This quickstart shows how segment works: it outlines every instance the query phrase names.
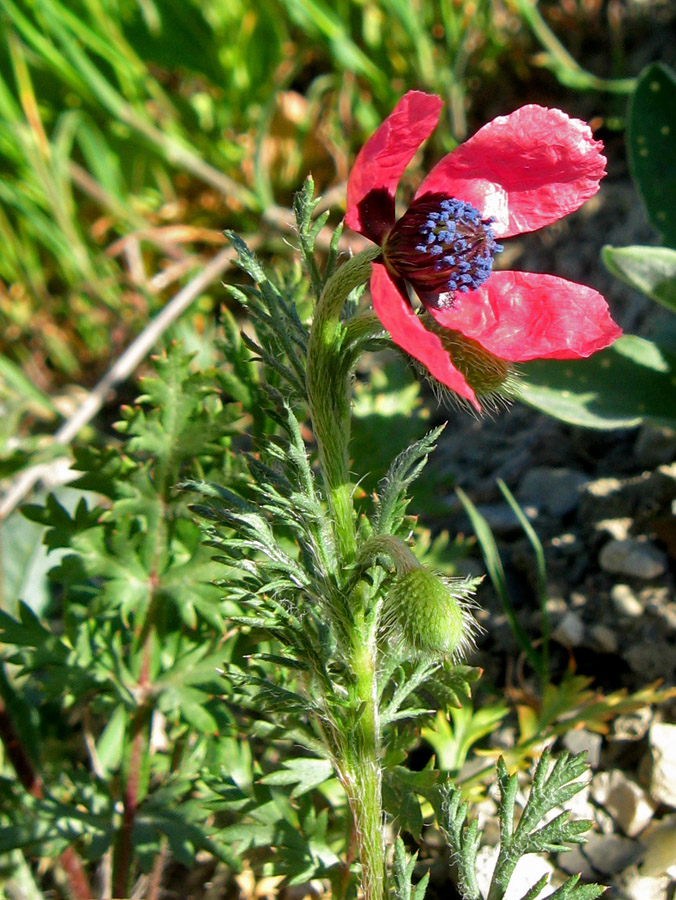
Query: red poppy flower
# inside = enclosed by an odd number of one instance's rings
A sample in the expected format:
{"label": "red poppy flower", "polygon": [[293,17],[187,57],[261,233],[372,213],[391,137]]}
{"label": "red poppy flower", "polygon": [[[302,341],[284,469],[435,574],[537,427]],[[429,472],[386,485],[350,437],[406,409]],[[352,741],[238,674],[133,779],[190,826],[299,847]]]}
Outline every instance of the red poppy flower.
{"label": "red poppy flower", "polygon": [[[409,161],[436,125],[442,105],[441,98],[413,90],[405,95],[360,151],[348,179],[346,224],[382,247],[382,261],[374,262],[370,287],[375,311],[395,343],[424,365],[435,378],[480,409],[476,391],[484,393],[484,384],[466,363],[467,354],[484,368],[488,359],[507,372],[508,364],[539,358],[568,359],[586,357],[612,343],[622,332],[611,319],[605,299],[591,288],[553,276],[512,271],[492,271],[493,256],[503,248],[496,240],[539,229],[574,211],[597,192],[606,161],[588,126],[558,110],[529,105],[492,121],[440,161],[424,179],[407,211],[398,221],[395,216],[395,189]],[[416,291],[429,314],[420,317],[410,306],[407,283]]]}

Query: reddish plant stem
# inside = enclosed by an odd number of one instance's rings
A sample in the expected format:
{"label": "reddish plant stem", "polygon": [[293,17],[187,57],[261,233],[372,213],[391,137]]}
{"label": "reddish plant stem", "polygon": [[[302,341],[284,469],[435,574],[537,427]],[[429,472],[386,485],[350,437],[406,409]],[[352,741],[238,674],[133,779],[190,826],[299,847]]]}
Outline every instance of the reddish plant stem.
{"label": "reddish plant stem", "polygon": [[150,875],[149,883],[146,896],[148,900],[159,900],[161,886],[163,873],[167,858],[167,843],[166,838],[163,838],[159,852]]}
{"label": "reddish plant stem", "polygon": [[151,709],[146,705],[145,698],[149,685],[150,649],[150,629],[148,629],[144,644],[142,665],[137,686],[137,693],[140,698],[140,705],[132,723],[132,739],[124,791],[122,822],[117,836],[114,856],[113,891],[115,897],[123,898],[128,895],[131,878],[132,848],[132,834],[139,803],[139,793],[144,756],[148,748],[146,726],[149,722]]}
{"label": "reddish plant stem", "polygon": [[91,887],[81,861],[73,846],[69,846],[60,855],[59,860],[68,880],[70,894],[73,900],[90,900],[93,896]]}
{"label": "reddish plant stem", "polygon": [[[1,699],[0,701],[0,739],[21,784],[28,793],[38,799],[44,796],[42,780],[20,739],[10,715]],[[73,900],[89,900],[93,896],[91,887],[81,860],[73,847],[69,846],[59,855],[59,861],[65,873]]]}
{"label": "reddish plant stem", "polygon": [[43,796],[42,781],[21,741],[10,715],[1,699],[0,701],[0,736],[8,758],[12,764],[20,782],[27,792],[38,798]]}

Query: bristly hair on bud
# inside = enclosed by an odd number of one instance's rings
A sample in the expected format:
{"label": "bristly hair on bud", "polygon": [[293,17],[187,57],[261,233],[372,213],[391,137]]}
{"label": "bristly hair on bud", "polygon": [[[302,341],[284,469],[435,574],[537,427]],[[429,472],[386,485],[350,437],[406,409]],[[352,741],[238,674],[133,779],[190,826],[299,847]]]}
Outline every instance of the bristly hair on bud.
{"label": "bristly hair on bud", "polygon": [[390,652],[396,652],[402,656],[429,657],[445,656],[456,662],[465,657],[473,647],[480,627],[472,614],[472,609],[475,605],[472,598],[481,578],[443,578],[424,566],[418,566],[400,575],[385,598],[381,623],[382,640]]}
{"label": "bristly hair on bud", "polygon": [[467,337],[460,332],[445,328],[439,325],[431,315],[424,313],[422,317],[426,329],[438,335],[453,364],[463,375],[478,397],[483,397],[495,395],[509,396],[514,382],[515,369],[513,364],[496,356],[485,348],[478,342]]}
{"label": "bristly hair on bud", "polygon": [[[439,326],[433,317],[427,313],[422,313],[420,317],[426,329],[438,335],[453,365],[463,376],[481,402],[481,413],[491,414],[502,408],[508,408],[515,395],[520,375],[519,368],[512,363],[496,356],[475,341],[459,332]],[[437,400],[441,404],[458,407],[464,410],[476,413],[475,408],[456,393],[450,390],[431,376],[427,369],[422,365],[416,367],[422,377],[426,378]]]}

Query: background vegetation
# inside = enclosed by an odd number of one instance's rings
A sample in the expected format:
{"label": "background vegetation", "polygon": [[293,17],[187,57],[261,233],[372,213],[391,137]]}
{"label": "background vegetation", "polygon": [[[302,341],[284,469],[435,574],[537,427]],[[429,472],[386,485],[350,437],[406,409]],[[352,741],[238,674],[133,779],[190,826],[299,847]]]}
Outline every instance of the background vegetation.
{"label": "background vegetation", "polygon": [[[247,656],[247,639],[227,643],[229,609],[210,582],[223,574],[199,543],[199,531],[175,486],[181,479],[210,477],[223,483],[247,477],[239,456],[248,439],[274,427],[262,411],[259,375],[238,335],[236,305],[221,287],[235,258],[222,233],[232,228],[278,269],[302,316],[306,289],[293,255],[292,197],[310,171],[333,223],[342,217],[345,180],[356,151],[404,91],[415,87],[443,95],[447,119],[424,152],[434,159],[489,118],[526,102],[558,103],[570,113],[592,118],[599,134],[620,134],[635,77],[653,58],[668,61],[669,4],[585,0],[220,0],[4,0],[0,14],[0,371],[1,580],[5,657],[0,714],[20,723],[24,770],[16,785],[17,760],[5,752],[0,849],[8,850],[8,883],[22,883],[25,897],[87,897],[92,873],[121,897],[144,872],[143,890],[156,899],[167,862],[193,870],[198,852],[211,874],[218,858],[228,873],[236,870],[232,846],[248,848],[256,876],[289,874],[298,883],[332,868],[335,860],[328,811],[341,803],[325,770],[307,771],[288,754],[282,776],[269,774],[281,761],[262,731],[248,744],[239,740],[242,725],[220,702],[215,665]],[[356,414],[365,420],[354,454],[374,453],[369,440],[397,408],[392,427],[403,444],[426,429],[417,390],[398,390],[397,376],[374,372],[372,387],[358,386]],[[146,761],[136,799],[151,798],[132,855],[131,830],[115,818],[140,753]],[[487,724],[475,720],[448,767],[459,766]],[[246,831],[234,823],[258,806],[268,811]],[[63,472],[73,457],[81,479],[67,490]],[[160,700],[138,696],[151,671]],[[34,828],[14,815],[29,795]],[[197,772],[206,772],[199,803],[189,794]],[[152,582],[160,561],[163,577],[148,596],[138,586]],[[286,857],[272,837],[280,831],[289,837]],[[57,494],[30,493],[38,477]],[[307,793],[320,784],[324,800],[312,806]],[[200,590],[187,602],[184,586],[200,582]],[[25,498],[32,504],[23,516],[15,508]],[[320,232],[317,247],[328,254],[328,242]],[[161,714],[151,735],[151,708]],[[213,780],[223,764],[229,781]],[[160,616],[157,596],[169,602]]]}

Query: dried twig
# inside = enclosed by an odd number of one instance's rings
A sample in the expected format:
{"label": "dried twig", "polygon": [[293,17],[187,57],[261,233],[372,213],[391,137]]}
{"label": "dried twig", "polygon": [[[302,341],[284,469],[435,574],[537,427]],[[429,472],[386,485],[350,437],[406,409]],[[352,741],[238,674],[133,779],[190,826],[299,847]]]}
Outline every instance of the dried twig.
{"label": "dried twig", "polygon": [[[110,391],[136,369],[164,333],[202,292],[232,264],[236,255],[232,248],[224,248],[183,288],[174,296],[133,342],[86,397],[78,409],[51,437],[54,444],[68,445],[83,427],[98,413]],[[0,521],[7,517],[41,479],[52,485],[65,483],[77,477],[67,459],[62,458],[53,462],[36,465],[21,473],[0,500]],[[268,209],[263,216],[265,222],[280,232],[295,234],[295,221],[291,210],[276,206]],[[327,209],[342,200],[345,186],[341,184],[329,191],[321,200],[318,209]],[[342,237],[340,247],[346,251],[360,251],[368,242],[359,236]],[[319,234],[317,247],[328,248],[333,230],[326,226]],[[254,249],[262,243],[262,237],[250,237],[247,244]]]}
{"label": "dried twig", "polygon": [[[67,445],[89,421],[98,413],[110,391],[134,371],[169,327],[202,292],[225,271],[235,258],[235,252],[230,248],[225,248],[206,264],[203,270],[174,296],[122,354],[110,369],[86,397],[78,409],[53,435],[52,442]],[[36,465],[24,471],[13,483],[0,502],[0,520],[6,518],[40,479],[55,469],[64,468],[64,461],[60,460],[54,463]],[[63,471],[59,480],[64,483]]]}

